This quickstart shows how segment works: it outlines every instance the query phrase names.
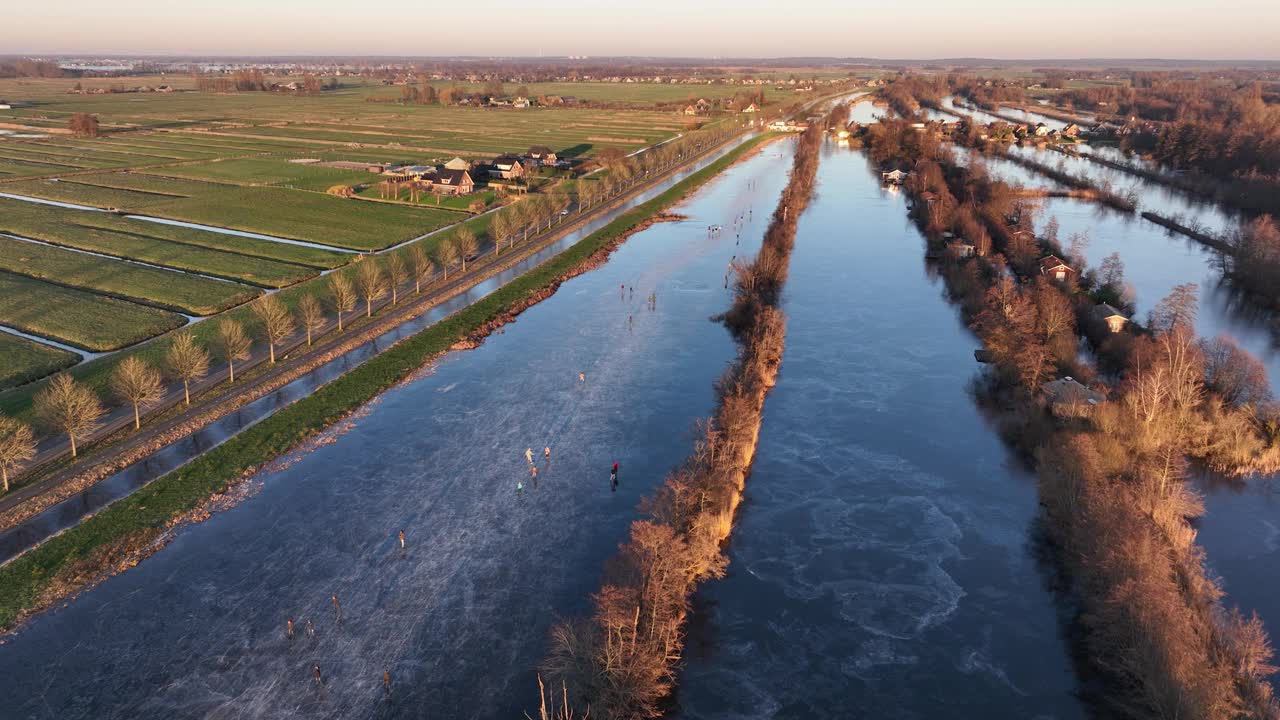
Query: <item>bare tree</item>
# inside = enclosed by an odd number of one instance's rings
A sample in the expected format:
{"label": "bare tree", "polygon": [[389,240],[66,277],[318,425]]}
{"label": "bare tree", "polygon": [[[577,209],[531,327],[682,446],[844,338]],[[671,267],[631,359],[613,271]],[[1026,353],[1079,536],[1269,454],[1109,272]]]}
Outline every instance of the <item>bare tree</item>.
{"label": "bare tree", "polygon": [[113,371],[110,381],[111,391],[121,400],[129,403],[133,407],[135,422],[135,429],[140,429],[140,407],[149,407],[159,402],[164,397],[164,386],[160,373],[136,356],[127,356]]}
{"label": "bare tree", "polygon": [[408,270],[404,258],[398,253],[391,253],[386,258],[385,262],[386,272],[391,293],[391,300],[393,306],[398,302],[398,289],[404,283],[408,276]]}
{"label": "bare tree", "polygon": [[479,244],[474,232],[465,226],[460,228],[456,233],[456,240],[458,249],[461,256],[463,273],[466,271],[466,265],[468,258],[476,254],[479,248]]}
{"label": "bare tree", "polygon": [[68,122],[68,127],[71,132],[77,136],[84,137],[97,137],[99,134],[99,122],[97,116],[89,113],[77,112],[72,115]]}
{"label": "bare tree", "polygon": [[195,340],[190,331],[182,331],[174,335],[173,341],[166,355],[166,363],[173,376],[183,382],[185,405],[190,405],[189,384],[202,378],[208,373],[209,358],[208,354]]}
{"label": "bare tree", "polygon": [[220,322],[215,340],[221,355],[228,365],[230,383],[234,383],[234,363],[239,360],[248,359],[252,342],[240,323],[233,320],[228,319]]}
{"label": "bare tree", "polygon": [[33,405],[37,416],[49,429],[67,434],[70,443],[72,458],[77,456],[77,438],[87,435],[97,427],[104,410],[98,396],[86,386],[75,381],[70,375],[64,373],[55,376],[45,388],[34,396]]}
{"label": "bare tree", "polygon": [[294,319],[286,306],[274,295],[266,295],[257,300],[250,308],[262,323],[269,348],[269,357],[271,364],[275,363],[274,346],[294,331]]}
{"label": "bare tree", "polygon": [[360,295],[366,302],[366,316],[371,318],[372,310],[372,302],[380,298],[386,291],[385,278],[378,265],[373,259],[367,258],[357,264],[356,284]]}
{"label": "bare tree", "polygon": [[324,322],[324,313],[322,305],[313,294],[308,293],[302,296],[298,303],[298,311],[301,322],[306,331],[307,343],[310,348],[312,344],[312,338],[313,332],[320,329]]}
{"label": "bare tree", "polygon": [[514,230],[511,214],[515,210],[511,206],[493,213],[493,218],[489,227],[489,232],[495,243],[495,253],[500,247],[513,234]]}
{"label": "bare tree", "polygon": [[447,282],[449,268],[458,261],[458,250],[451,239],[445,239],[440,242],[436,249],[435,255],[437,263],[440,265],[444,273],[444,278]]}
{"label": "bare tree", "polygon": [[422,284],[424,280],[429,281],[431,275],[435,269],[435,265],[420,245],[416,244],[410,247],[408,254],[415,282],[415,293],[420,293]]}
{"label": "bare tree", "polygon": [[34,435],[30,427],[12,418],[0,416],[0,477],[3,481],[3,492],[7,493],[9,489],[9,475],[11,471],[16,473],[24,463],[34,458],[36,449]]}
{"label": "bare tree", "polygon": [[1157,332],[1169,332],[1179,329],[1193,330],[1198,313],[1198,285],[1194,283],[1184,283],[1174,287],[1172,291],[1153,308],[1149,315],[1149,326]]}
{"label": "bare tree", "polygon": [[338,323],[339,332],[343,331],[343,313],[354,309],[357,299],[357,295],[349,278],[342,272],[334,272],[329,277],[329,287],[333,297]]}

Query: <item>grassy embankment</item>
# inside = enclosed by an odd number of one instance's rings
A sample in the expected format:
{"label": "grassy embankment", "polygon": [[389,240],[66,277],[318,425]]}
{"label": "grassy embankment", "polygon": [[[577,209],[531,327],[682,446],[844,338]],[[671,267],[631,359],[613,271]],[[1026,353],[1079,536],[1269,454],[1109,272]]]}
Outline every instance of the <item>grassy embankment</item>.
{"label": "grassy embankment", "polygon": [[248,472],[352,412],[367,400],[398,382],[461,339],[503,315],[530,295],[557,283],[559,278],[707,181],[769,137],[762,136],[749,141],[649,201],[634,208],[554,258],[523,275],[483,299],[402,342],[307,397],[273,415],[178,470],[163,477],[0,568],[0,627],[6,628],[41,603],[50,588],[68,589],[86,581],[118,562],[125,549],[137,551],[153,540],[176,518],[194,508],[211,495],[227,488]]}

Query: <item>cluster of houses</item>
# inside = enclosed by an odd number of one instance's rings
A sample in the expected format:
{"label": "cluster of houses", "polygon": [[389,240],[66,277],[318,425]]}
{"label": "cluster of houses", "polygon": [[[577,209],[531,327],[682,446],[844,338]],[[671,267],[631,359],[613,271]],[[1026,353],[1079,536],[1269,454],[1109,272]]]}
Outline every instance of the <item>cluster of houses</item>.
{"label": "cluster of houses", "polygon": [[391,179],[413,181],[426,186],[433,192],[452,195],[465,195],[475,191],[477,184],[494,180],[517,181],[540,168],[548,167],[553,168],[566,166],[567,162],[559,159],[554,151],[545,146],[533,146],[523,155],[504,154],[487,163],[475,163],[456,157],[442,165],[412,165],[370,166],[370,171],[377,171]]}
{"label": "cluster of houses", "polygon": [[[685,116],[695,116],[708,115],[717,110],[731,112],[735,109],[733,100],[726,100],[719,104],[714,103],[700,98],[694,103],[687,105],[682,111]],[[740,110],[740,112],[747,113],[756,113],[761,110],[757,103],[751,102]]]}
{"label": "cluster of houses", "polygon": [[786,120],[780,119],[769,123],[767,127],[770,131],[781,132],[803,132],[808,129],[809,123],[805,121]]}
{"label": "cluster of houses", "polygon": [[[1060,418],[1085,418],[1091,415],[1095,407],[1107,401],[1106,395],[1087,386],[1070,376],[1067,376],[1041,384],[1040,395],[1046,409],[1053,415]],[[1107,303],[1097,303],[1092,312],[1093,317],[1105,324],[1110,333],[1121,333],[1131,321],[1127,314]],[[1040,274],[1056,281],[1065,281],[1075,276],[1077,271],[1053,254],[1039,260]],[[990,352],[984,349],[975,350],[975,358],[980,362],[991,362]]]}
{"label": "cluster of houses", "polygon": [[[1128,315],[1107,303],[1103,302],[1096,305],[1093,309],[1093,316],[1105,324],[1111,333],[1120,333],[1131,321]],[[1077,276],[1077,271],[1055,255],[1050,255],[1040,259],[1040,271],[1042,275],[1052,280],[1064,282]]]}
{"label": "cluster of houses", "polygon": [[1040,121],[1034,125],[1019,123],[1010,124],[1014,136],[1019,139],[1042,138],[1053,141],[1074,141],[1081,133],[1081,128],[1075,124],[1069,124],[1060,130],[1051,127]]}
{"label": "cluster of houses", "polygon": [[140,86],[126,87],[120,86],[108,88],[106,87],[97,87],[83,88],[78,82],[76,86],[66,91],[67,94],[96,95],[126,93],[169,93],[174,92],[174,88],[166,84],[153,87],[151,86]]}

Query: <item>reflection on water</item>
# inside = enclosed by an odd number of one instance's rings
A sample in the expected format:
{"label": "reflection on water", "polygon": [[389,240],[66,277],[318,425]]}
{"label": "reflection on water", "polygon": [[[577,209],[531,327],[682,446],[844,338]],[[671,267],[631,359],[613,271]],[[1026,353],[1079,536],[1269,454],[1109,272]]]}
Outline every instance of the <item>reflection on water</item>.
{"label": "reflection on water", "polygon": [[767,401],[761,443],[729,549],[731,563],[727,579],[707,584],[697,598],[678,699],[680,718],[989,717],[1079,717],[1070,662],[1057,632],[1057,615],[1028,546],[1038,507],[1034,480],[1018,470],[995,434],[985,425],[965,387],[976,371],[973,339],[940,294],[943,286],[923,270],[923,241],[907,220],[903,197],[885,192],[862,154],[829,150],[819,171],[820,194],[801,221],[785,301],[789,335],[779,383]]}

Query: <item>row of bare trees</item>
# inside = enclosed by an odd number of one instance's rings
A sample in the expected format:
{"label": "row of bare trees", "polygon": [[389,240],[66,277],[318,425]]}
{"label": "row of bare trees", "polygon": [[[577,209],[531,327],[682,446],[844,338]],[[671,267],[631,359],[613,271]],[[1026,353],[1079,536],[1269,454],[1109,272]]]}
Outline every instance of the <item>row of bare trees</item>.
{"label": "row of bare trees", "polygon": [[[249,305],[272,364],[276,362],[276,349],[300,328],[305,334],[308,347],[327,321],[327,311],[332,309],[338,330],[343,331],[345,317],[362,301],[366,317],[372,317],[373,306],[389,294],[393,306],[411,279],[415,295],[431,283],[438,268],[447,281],[449,271],[460,264],[463,271],[480,250],[480,239],[465,225],[437,244],[433,257],[418,243],[380,258],[366,256],[349,269],[333,272],[327,278],[324,297],[316,293],[301,294],[292,310],[275,294],[262,297]],[[108,383],[111,396],[132,409],[135,429],[140,428],[142,411],[160,404],[166,394],[166,378],[182,385],[184,404],[190,405],[191,386],[207,377],[213,356],[226,363],[229,383],[235,383],[236,364],[249,359],[254,339],[243,323],[231,318],[220,320],[209,342],[214,355],[188,330],[175,333],[164,355],[162,368],[156,368],[137,355],[126,356],[114,369]],[[43,429],[68,437],[73,458],[78,455],[79,444],[99,427],[107,410],[94,390],[64,372],[51,380],[48,387],[33,398],[35,414]],[[36,437],[30,427],[14,419],[0,416],[0,467],[7,492],[9,474],[34,457]],[[529,222],[543,228],[552,212],[567,203],[565,196],[544,196],[534,202],[524,201],[511,210],[527,205],[521,213],[499,212],[496,218],[518,217],[511,233],[526,231]]]}
{"label": "row of bare trees", "polygon": [[719,382],[719,407],[713,419],[701,425],[694,452],[681,467],[669,474],[662,488],[641,504],[644,518],[631,525],[629,538],[607,566],[605,585],[592,598],[592,617],[558,624],[552,631],[552,647],[542,669],[561,690],[561,718],[582,710],[592,717],[607,719],[655,718],[674,685],[674,670],[684,646],[683,628],[692,594],[701,580],[723,576],[728,561],[721,547],[729,535],[754,451],[765,395],[774,383],[784,344],[785,319],[778,307],[778,291],[785,280],[797,220],[812,195],[823,129],[816,124],[801,139],[789,183],[780,200],[756,261],[739,265],[733,308],[724,318],[740,344],[739,358]]}

